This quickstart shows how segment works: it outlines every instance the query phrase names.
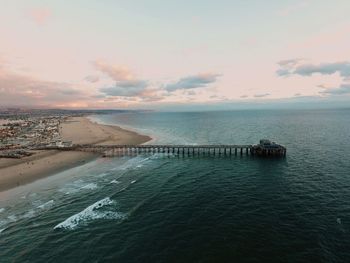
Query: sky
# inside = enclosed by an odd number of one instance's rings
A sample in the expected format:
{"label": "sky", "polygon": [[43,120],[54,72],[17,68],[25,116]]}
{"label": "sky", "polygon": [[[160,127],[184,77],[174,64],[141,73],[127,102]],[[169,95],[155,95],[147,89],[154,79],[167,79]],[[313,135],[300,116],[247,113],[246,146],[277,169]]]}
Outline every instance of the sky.
{"label": "sky", "polygon": [[61,1],[57,0],[0,0],[0,107],[62,108],[191,110],[273,107],[350,107],[350,0],[329,1],[325,0],[215,0],[179,0],[173,1],[153,0],[87,0]]}

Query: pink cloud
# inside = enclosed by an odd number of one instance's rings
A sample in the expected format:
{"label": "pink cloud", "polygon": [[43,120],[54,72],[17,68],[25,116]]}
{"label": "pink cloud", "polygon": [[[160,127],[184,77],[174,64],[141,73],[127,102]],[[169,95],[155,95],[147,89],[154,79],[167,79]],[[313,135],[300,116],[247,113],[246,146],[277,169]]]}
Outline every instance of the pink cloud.
{"label": "pink cloud", "polygon": [[59,82],[42,80],[27,74],[22,74],[9,70],[5,67],[0,67],[0,106],[29,106],[56,107],[65,104],[76,105],[88,102],[90,98],[88,92],[84,92],[76,88],[72,84],[68,83]]}
{"label": "pink cloud", "polygon": [[128,81],[133,80],[135,79],[133,75],[130,70],[126,67],[122,66],[114,65],[109,64],[101,60],[97,60],[93,62],[94,67],[99,71],[107,75],[111,78],[116,81]]}
{"label": "pink cloud", "polygon": [[49,19],[52,15],[52,13],[50,9],[46,8],[37,8],[29,10],[28,14],[30,19],[36,23],[36,24],[41,26],[42,25],[46,24]]}

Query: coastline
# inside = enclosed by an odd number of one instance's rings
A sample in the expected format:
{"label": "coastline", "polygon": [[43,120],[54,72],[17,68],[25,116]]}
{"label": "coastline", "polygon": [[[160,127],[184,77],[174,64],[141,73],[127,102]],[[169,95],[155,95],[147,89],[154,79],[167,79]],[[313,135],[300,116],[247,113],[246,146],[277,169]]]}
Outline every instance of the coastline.
{"label": "coastline", "polygon": [[150,138],[151,139],[146,142],[142,144],[157,144],[157,143],[159,140],[158,136],[153,133],[151,133],[148,131],[144,131],[134,127],[123,124],[119,124],[117,125],[110,123],[106,122],[102,120],[97,117],[94,117],[97,115],[90,115],[86,117],[92,122],[96,122],[98,124],[107,126],[118,127],[124,130],[125,130],[137,133],[137,134],[141,134]]}
{"label": "coastline", "polygon": [[[37,151],[34,155],[20,159],[0,159],[0,192],[14,188],[18,186],[30,183],[39,179],[47,177],[61,171],[84,164],[99,157],[100,155],[86,152],[70,151],[52,151],[47,150],[43,151]],[[98,144],[102,145],[109,144],[142,144],[151,140],[152,138],[141,134],[112,125],[105,125],[92,121],[87,117],[70,117],[65,122],[60,124],[60,134],[63,141],[71,141],[75,144]]]}

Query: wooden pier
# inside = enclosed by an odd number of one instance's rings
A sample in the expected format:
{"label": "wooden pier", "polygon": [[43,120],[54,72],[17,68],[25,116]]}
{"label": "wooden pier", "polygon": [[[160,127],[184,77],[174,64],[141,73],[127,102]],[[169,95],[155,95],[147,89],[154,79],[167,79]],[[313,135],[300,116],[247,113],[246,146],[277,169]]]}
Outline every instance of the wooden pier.
{"label": "wooden pier", "polygon": [[259,145],[223,145],[219,144],[215,145],[102,145],[82,144],[78,144],[68,147],[54,147],[58,150],[75,151],[82,151],[99,153],[106,157],[143,154],[147,153],[151,154],[158,153],[193,156],[198,155],[224,156],[239,155],[274,156],[286,156],[286,148],[280,145],[271,142],[267,140],[261,140]]}
{"label": "wooden pier", "polygon": [[141,153],[160,153],[180,155],[193,155],[191,156],[200,155],[226,155],[224,156],[233,155],[247,155],[252,154],[252,145],[127,145],[123,147],[113,147],[104,152],[104,156],[108,157],[112,156],[125,155],[133,155]]}

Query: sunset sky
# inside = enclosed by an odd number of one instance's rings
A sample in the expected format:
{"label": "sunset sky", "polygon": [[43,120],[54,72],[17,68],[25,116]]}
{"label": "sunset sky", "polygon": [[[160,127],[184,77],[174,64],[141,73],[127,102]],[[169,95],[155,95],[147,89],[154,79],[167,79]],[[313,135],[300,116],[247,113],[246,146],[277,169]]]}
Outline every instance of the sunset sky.
{"label": "sunset sky", "polygon": [[63,108],[198,109],[226,109],[238,107],[253,107],[270,105],[307,106],[350,106],[350,0],[329,1],[325,0],[272,0],[268,1],[254,0],[220,0],[216,1],[202,0],[136,0],[74,0],[70,1],[48,0],[0,0],[0,106],[56,107]]}

